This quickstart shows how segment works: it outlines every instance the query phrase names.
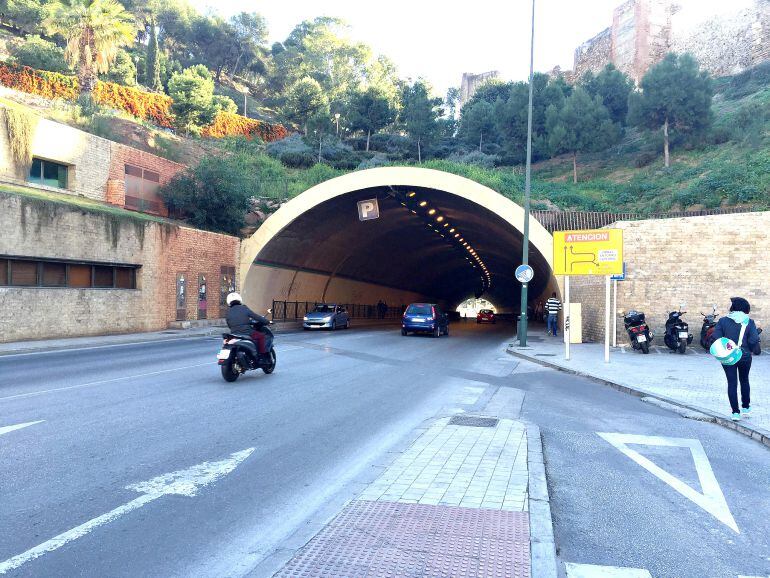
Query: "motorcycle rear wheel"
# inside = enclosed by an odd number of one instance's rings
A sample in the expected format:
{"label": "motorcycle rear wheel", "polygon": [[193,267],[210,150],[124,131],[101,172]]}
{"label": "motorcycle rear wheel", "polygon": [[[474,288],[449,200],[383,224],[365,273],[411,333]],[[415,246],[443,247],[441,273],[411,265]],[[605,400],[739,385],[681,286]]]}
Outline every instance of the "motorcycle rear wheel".
{"label": "motorcycle rear wheel", "polygon": [[232,360],[229,360],[221,366],[221,370],[222,376],[226,382],[235,382],[238,378],[240,376],[240,372],[234,369]]}
{"label": "motorcycle rear wheel", "polygon": [[274,372],[277,362],[277,357],[274,348],[270,348],[269,354],[271,359],[271,363],[267,366],[263,366],[262,369],[265,374],[270,374]]}
{"label": "motorcycle rear wheel", "polygon": [[680,354],[684,354],[686,350],[687,344],[687,340],[686,338],[682,338],[679,342],[678,351]]}
{"label": "motorcycle rear wheel", "polygon": [[649,354],[649,343],[645,342],[640,344],[641,349],[643,354]]}

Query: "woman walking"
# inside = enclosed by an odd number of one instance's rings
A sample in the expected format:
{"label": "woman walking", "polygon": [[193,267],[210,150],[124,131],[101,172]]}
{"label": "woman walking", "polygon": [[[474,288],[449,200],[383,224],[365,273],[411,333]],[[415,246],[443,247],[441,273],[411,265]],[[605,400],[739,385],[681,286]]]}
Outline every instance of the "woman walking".
{"label": "woman walking", "polygon": [[[741,350],[737,363],[731,359],[732,364],[722,361],[728,384],[728,396],[731,407],[733,421],[739,421],[742,415],[747,418],[750,413],[750,389],[749,376],[752,360],[752,352],[759,353],[759,332],[753,320],[749,319],[750,303],[742,297],[730,298],[732,302],[729,315],[720,319],[713,333],[714,339],[727,338]],[[739,380],[741,387],[741,408],[739,405],[737,388]],[[729,344],[726,349],[730,349],[733,345]]]}

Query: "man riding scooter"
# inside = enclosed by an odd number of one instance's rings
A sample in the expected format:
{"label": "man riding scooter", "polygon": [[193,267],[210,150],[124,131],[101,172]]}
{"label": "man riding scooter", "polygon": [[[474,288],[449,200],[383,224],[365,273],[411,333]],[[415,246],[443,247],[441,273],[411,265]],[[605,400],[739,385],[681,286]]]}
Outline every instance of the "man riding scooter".
{"label": "man riding scooter", "polygon": [[240,294],[236,292],[231,292],[226,299],[228,309],[226,320],[231,333],[241,335],[249,335],[256,344],[261,362],[265,361],[267,352],[266,347],[266,337],[264,333],[256,330],[252,327],[252,323],[264,325],[269,325],[270,321],[266,318],[254,312],[242,303],[242,299]]}

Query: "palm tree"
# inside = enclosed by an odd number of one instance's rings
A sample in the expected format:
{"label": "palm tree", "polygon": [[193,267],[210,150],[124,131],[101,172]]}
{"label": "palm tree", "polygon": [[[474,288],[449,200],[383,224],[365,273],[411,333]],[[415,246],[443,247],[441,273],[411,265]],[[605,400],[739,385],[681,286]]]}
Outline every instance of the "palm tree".
{"label": "palm tree", "polygon": [[72,67],[77,69],[81,95],[90,96],[96,85],[98,73],[106,73],[113,62],[119,49],[133,42],[136,32],[134,19],[117,0],[57,0],[50,8],[46,21],[46,25],[50,33],[63,35],[67,41],[65,56]]}

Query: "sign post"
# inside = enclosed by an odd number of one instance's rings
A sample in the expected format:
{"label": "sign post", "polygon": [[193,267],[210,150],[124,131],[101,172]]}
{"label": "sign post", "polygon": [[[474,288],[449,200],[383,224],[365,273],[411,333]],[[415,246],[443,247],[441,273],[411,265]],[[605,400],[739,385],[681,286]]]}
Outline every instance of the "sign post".
{"label": "sign post", "polygon": [[[527,264],[522,264],[517,267],[515,271],[515,277],[522,285],[522,295],[526,295],[528,288],[528,283],[534,278],[534,272],[531,266]],[[517,331],[519,342],[519,346],[523,348],[526,347],[526,328],[524,324],[522,324],[523,316],[527,314],[525,309],[518,325],[518,331]]]}
{"label": "sign post", "polygon": [[606,276],[605,303],[605,363],[609,363],[610,359],[610,336],[611,318],[610,320],[611,312],[611,299],[610,295],[611,287],[611,281],[610,276]]}
{"label": "sign post", "polygon": [[611,278],[613,282],[613,309],[612,307],[613,315],[613,347],[617,347],[617,319],[618,315],[617,310],[618,306],[617,297],[617,293],[618,281],[624,281],[626,276],[626,264],[624,260],[623,265],[623,270],[621,274],[617,275],[612,275]]}
{"label": "sign post", "polygon": [[612,335],[613,347],[617,347],[617,289],[618,280],[613,278],[613,306],[612,310],[613,322],[613,331]]}
{"label": "sign post", "polygon": [[564,280],[565,288],[565,297],[564,320],[565,351],[565,359],[570,361],[570,345],[571,341],[570,328],[570,276],[565,276]]}
{"label": "sign post", "polygon": [[611,321],[611,275],[622,275],[624,271],[623,254],[623,229],[600,229],[595,230],[555,231],[553,235],[554,241],[553,274],[565,276],[565,354],[567,361],[570,357],[569,314],[570,303],[569,286],[569,276],[576,275],[605,276],[605,362],[609,362]]}

